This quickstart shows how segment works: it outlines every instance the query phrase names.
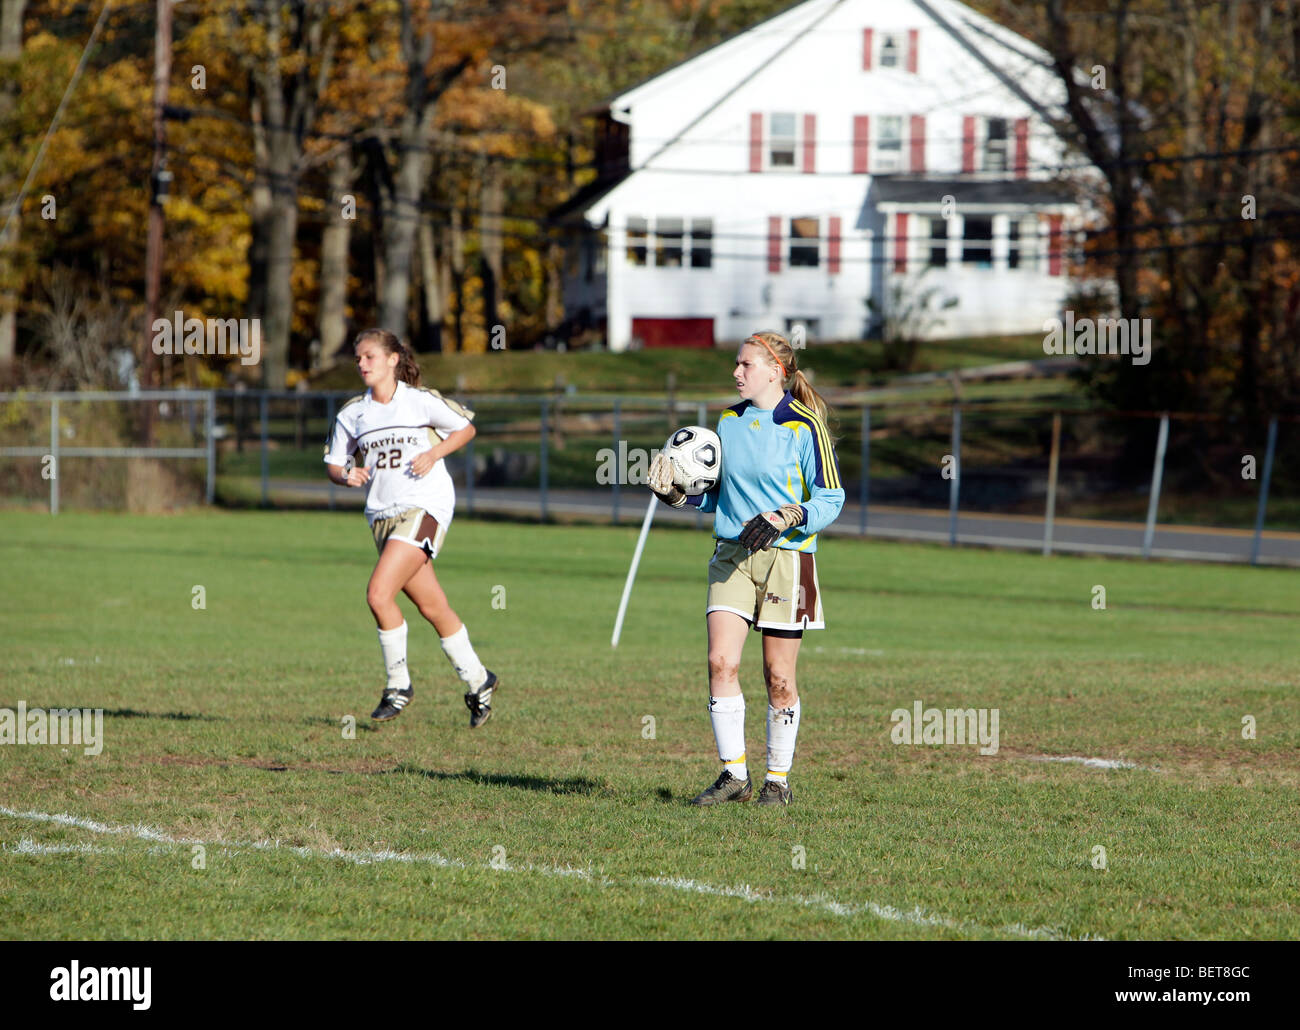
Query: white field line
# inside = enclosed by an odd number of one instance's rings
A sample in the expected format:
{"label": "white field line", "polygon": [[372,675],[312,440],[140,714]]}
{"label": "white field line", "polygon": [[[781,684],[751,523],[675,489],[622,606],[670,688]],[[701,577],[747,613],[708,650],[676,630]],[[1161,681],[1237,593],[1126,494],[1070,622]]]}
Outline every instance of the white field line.
{"label": "white field line", "polygon": [[23,838],[13,845],[5,844],[0,844],[0,850],[14,854],[35,855],[82,854],[102,854],[116,849],[111,849],[89,844],[59,845],[52,845],[35,842],[28,838]]}
{"label": "white field line", "polygon": [[[990,930],[980,925],[933,914],[916,907],[909,911],[869,902],[852,906],[819,896],[795,895],[779,896],[746,886],[722,886],[674,877],[639,877],[620,881],[580,868],[482,863],[469,863],[432,853],[381,851],[351,851],[338,848],[327,850],[282,844],[277,840],[230,842],[168,837],[164,832],[144,825],[116,826],[70,815],[16,810],[0,805],[0,814],[14,819],[50,823],[81,828],[94,833],[133,837],[143,840],[180,846],[202,845],[237,854],[239,849],[289,852],[300,857],[335,859],[359,865],[393,862],[469,870],[487,868],[497,871],[534,873],[554,877],[574,877],[602,887],[653,887],[742,900],[752,903],[792,904],[846,918],[866,914],[883,920],[921,926],[943,927],[982,935],[997,932],[1033,939],[1072,940],[1103,940],[1100,936],[1085,934],[1075,938],[1055,927],[1026,927],[1022,922]],[[61,846],[67,850],[81,851],[83,847]],[[63,852],[50,849],[47,854]]]}
{"label": "white field line", "polygon": [[1140,769],[1150,771],[1158,771],[1154,769],[1117,759],[1109,759],[1075,756],[1048,756],[1044,755],[1029,758],[1034,761],[1083,764],[1088,767],[1110,769]]}

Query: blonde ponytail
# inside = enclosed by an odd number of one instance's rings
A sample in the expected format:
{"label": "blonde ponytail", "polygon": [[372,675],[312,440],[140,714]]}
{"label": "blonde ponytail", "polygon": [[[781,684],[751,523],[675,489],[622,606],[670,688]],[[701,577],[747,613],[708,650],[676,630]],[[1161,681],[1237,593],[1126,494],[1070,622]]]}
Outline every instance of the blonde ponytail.
{"label": "blonde ponytail", "polygon": [[787,387],[793,398],[813,410],[825,425],[829,427],[831,420],[831,412],[829,406],[825,400],[814,388],[809,380],[801,370],[796,369],[790,379]]}
{"label": "blonde ponytail", "polygon": [[773,365],[781,368],[785,376],[784,385],[794,399],[814,412],[830,432],[832,428],[833,414],[825,399],[815,390],[807,377],[798,367],[798,352],[782,334],[772,331],[761,331],[753,334],[743,342],[756,344]]}

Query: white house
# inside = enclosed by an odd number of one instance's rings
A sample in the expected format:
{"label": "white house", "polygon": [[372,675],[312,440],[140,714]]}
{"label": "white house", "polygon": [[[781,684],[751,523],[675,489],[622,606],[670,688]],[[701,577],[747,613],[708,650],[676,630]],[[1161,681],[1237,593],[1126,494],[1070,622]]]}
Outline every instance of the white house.
{"label": "white house", "polygon": [[932,286],[939,324],[928,327],[929,337],[1036,331],[1059,311],[1068,288],[1062,256],[1065,235],[1081,214],[1062,175],[1063,148],[1048,122],[1064,94],[1040,49],[955,0],[808,0],[619,95],[599,114],[596,150],[600,176],[552,214],[569,231],[564,301],[571,326],[602,329],[609,346],[709,346],[741,339],[756,329],[805,327],[810,340],[858,339],[878,331],[882,311],[898,317]]}

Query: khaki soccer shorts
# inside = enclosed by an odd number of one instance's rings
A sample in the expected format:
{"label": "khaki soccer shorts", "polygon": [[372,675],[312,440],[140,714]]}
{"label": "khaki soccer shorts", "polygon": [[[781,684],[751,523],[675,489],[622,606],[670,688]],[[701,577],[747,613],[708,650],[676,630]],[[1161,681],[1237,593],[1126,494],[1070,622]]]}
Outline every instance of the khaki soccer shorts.
{"label": "khaki soccer shorts", "polygon": [[755,629],[797,630],[825,628],[814,553],[774,547],[751,554],[737,542],[719,540],[709,566],[709,581],[706,614],[716,611],[730,611],[751,622]]}
{"label": "khaki soccer shorts", "polygon": [[397,539],[422,549],[430,560],[436,558],[446,533],[446,527],[440,526],[435,518],[420,508],[410,508],[390,518],[376,519],[371,528],[377,548],[381,555],[388,539]]}

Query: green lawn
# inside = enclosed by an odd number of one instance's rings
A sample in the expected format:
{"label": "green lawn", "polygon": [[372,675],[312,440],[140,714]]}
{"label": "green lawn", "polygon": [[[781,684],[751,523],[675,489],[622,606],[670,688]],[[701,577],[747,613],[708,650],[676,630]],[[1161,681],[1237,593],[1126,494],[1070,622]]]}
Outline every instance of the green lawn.
{"label": "green lawn", "polygon": [[[709,394],[725,393],[737,349],[728,346],[707,350],[667,348],[615,353],[604,351],[508,351],[479,354],[426,354],[418,356],[425,380],[450,393],[489,393],[552,390],[558,379],[585,392],[630,391],[638,394],[663,392],[669,374],[675,376],[677,390]],[[911,372],[924,372],[1044,358],[1041,334],[930,341],[919,345]],[[856,386],[889,374],[881,343],[867,341],[809,345],[800,355],[800,365],[815,372],[819,386]],[[353,365],[345,363],[312,379],[312,389],[352,389],[359,382]]]}
{"label": "green lawn", "polygon": [[[393,724],[368,722],[381,685],[379,652],[363,594],[374,552],[360,515],[203,512],[170,517],[2,513],[0,628],[6,643],[0,706],[104,708],[103,754],[50,745],[0,746],[0,938],[736,937],[855,938],[1098,936],[1109,938],[1295,938],[1299,933],[1295,799],[1300,782],[1300,592],[1294,571],[1040,556],[830,539],[820,557],[829,629],[807,637],[799,673],[804,712],[789,810],[693,810],[684,802],[717,775],[705,696],[702,602],[709,535],[682,529],[653,531],[618,651],[608,641],[636,530],[457,522],[437,567],[483,658],[502,678],[494,720],[471,733],[458,686],[428,626],[413,621],[410,656],[417,698]],[[890,713],[923,706],[998,709],[1001,746],[993,756],[966,745],[894,745]],[[755,640],[742,667],[751,771],[761,777],[764,751],[761,673]],[[1040,761],[1043,756],[1121,759],[1139,768],[1106,769]],[[1107,610],[1091,608],[1094,585],[1106,586]],[[1255,717],[1257,739],[1241,738],[1245,715]]]}

